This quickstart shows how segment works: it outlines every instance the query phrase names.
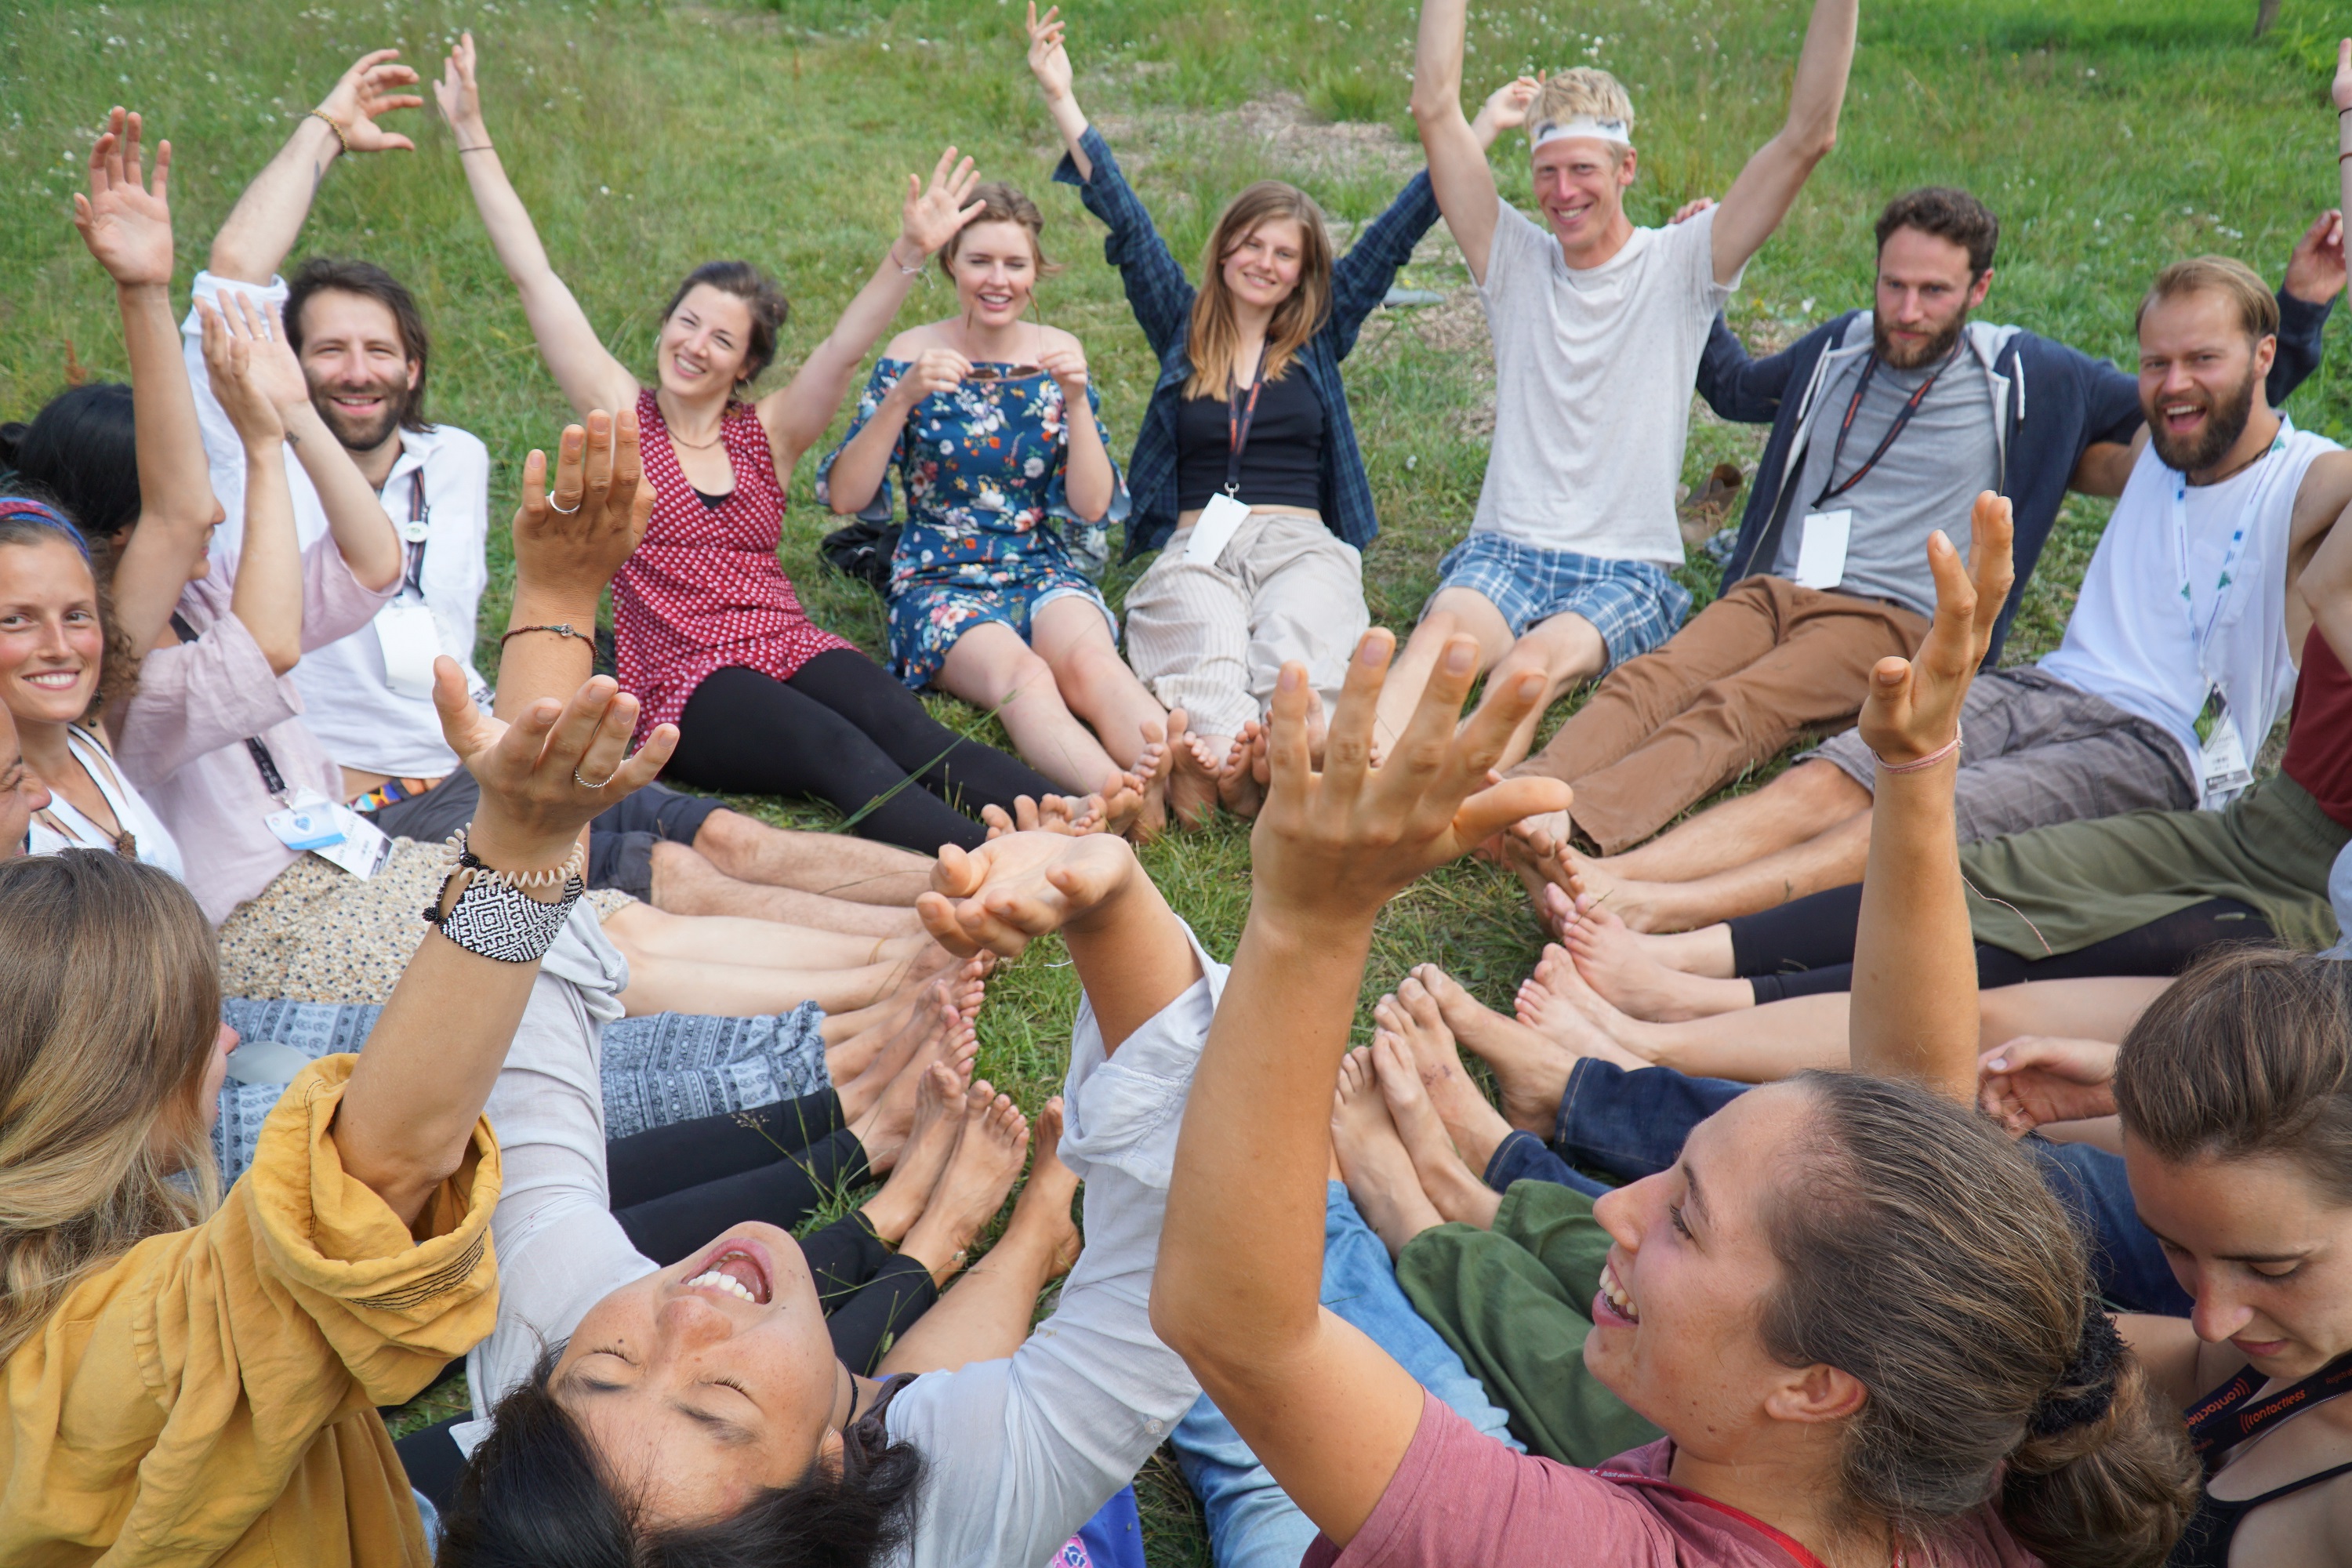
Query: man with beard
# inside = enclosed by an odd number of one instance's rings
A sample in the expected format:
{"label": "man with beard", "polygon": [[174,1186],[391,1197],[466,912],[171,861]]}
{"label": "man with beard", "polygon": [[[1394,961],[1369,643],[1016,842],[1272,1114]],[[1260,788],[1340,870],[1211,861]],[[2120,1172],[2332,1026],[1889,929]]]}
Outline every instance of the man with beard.
{"label": "man with beard", "polygon": [[[1697,387],[1723,417],[1773,425],[1718,598],[1657,652],[1621,667],[1522,770],[1566,779],[1577,791],[1570,812],[1523,824],[1513,850],[1531,883],[1592,867],[1586,891],[1623,879],[1673,883],[1725,871],[1765,852],[1802,845],[1868,807],[1868,791],[1834,764],[1803,765],[1732,835],[1708,831],[1692,847],[1690,825],[1633,855],[1622,855],[1687,807],[1805,733],[1843,726],[1858,709],[1871,667],[1916,647],[1934,599],[1924,568],[1926,535],[1939,526],[1965,531],[1970,500],[1985,489],[2008,496],[2015,510],[2018,585],[1994,630],[1995,658],[2070,484],[2112,494],[2121,484],[2117,457],[2142,420],[2136,384],[2112,365],[2021,329],[1969,321],[1990,289],[1999,226],[1993,215],[1967,192],[1928,187],[1895,198],[1879,216],[1875,307],[1832,320],[1777,355],[1753,361],[1718,318]],[[2282,398],[2318,363],[2321,331],[2343,277],[2340,227],[2325,214],[2299,243],[2273,319],[2284,318],[2268,390]],[[2138,738],[2153,769],[2088,758],[2083,772],[2101,784],[2065,815],[2175,803],[2159,734]],[[2120,716],[2043,701],[2019,720],[2021,739],[2050,740],[2113,728]],[[1810,847],[1850,880],[1867,840],[1850,830],[1835,845]],[[1610,861],[1567,849],[1570,824]],[[1987,691],[2021,700],[2039,688],[1995,680]],[[1771,903],[1826,883],[1815,880],[1760,898]],[[1989,832],[2030,826],[2044,816],[2000,820]]]}

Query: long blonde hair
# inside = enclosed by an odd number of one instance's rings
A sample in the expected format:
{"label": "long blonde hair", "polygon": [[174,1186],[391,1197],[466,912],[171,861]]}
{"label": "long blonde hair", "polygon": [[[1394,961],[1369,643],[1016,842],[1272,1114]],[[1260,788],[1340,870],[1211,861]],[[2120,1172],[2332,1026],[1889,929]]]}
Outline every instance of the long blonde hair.
{"label": "long blonde hair", "polygon": [[0,863],[0,1358],[37,1332],[76,1283],[147,1237],[192,1226],[217,1205],[219,1181],[199,1096],[221,1020],[216,940],[191,894],[169,874],[109,852],[69,850]]}
{"label": "long blonde hair", "polygon": [[1302,231],[1301,270],[1297,289],[1276,310],[1267,329],[1260,372],[1262,381],[1281,380],[1291,362],[1325,322],[1331,299],[1332,248],[1320,208],[1302,189],[1279,181],[1260,181],[1237,195],[1221,215],[1207,246],[1200,287],[1193,304],[1187,351],[1192,368],[1182,395],[1187,399],[1226,396],[1237,379],[1234,372],[1241,343],[1234,302],[1222,277],[1224,258],[1260,225],[1273,218],[1297,220]]}

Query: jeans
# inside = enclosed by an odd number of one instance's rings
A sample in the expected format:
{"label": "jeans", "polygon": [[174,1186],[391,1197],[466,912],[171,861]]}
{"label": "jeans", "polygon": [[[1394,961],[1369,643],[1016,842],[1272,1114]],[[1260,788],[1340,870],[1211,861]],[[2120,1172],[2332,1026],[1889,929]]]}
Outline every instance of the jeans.
{"label": "jeans", "polygon": [[[1385,1247],[1363,1221],[1341,1182],[1328,1184],[1321,1303],[1370,1337],[1431,1392],[1486,1434],[1517,1450],[1523,1447],[1507,1431],[1507,1415],[1489,1402],[1482,1386],[1434,1330],[1416,1314],[1398,1285]],[[1205,1509],[1216,1568],[1295,1568],[1320,1532],[1286,1495],[1223,1415],[1204,1394],[1171,1434],[1182,1475]]]}
{"label": "jeans", "polygon": [[[1630,1071],[1589,1058],[1574,1064],[1563,1098],[1552,1145],[1516,1131],[1495,1152],[1486,1174],[1498,1191],[1521,1179],[1558,1180],[1596,1195],[1608,1188],[1580,1173],[1569,1162],[1625,1183],[1654,1173],[1673,1164],[1690,1129],[1749,1087],[1654,1068]],[[2100,1294],[2125,1310],[2186,1318],[2194,1303],[2174,1277],[2154,1236],[2138,1219],[2120,1157],[2087,1145],[2054,1142],[2036,1136],[2024,1141],[2052,1191],[2068,1206],[2086,1237]]]}

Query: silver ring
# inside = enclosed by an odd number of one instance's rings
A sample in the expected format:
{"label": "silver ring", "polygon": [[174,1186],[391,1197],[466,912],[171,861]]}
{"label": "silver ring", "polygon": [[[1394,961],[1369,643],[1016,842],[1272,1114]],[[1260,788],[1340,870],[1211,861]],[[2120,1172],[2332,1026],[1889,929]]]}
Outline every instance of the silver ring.
{"label": "silver ring", "polygon": [[572,509],[562,509],[555,503],[551,489],[547,498],[547,505],[549,510],[560,515],[571,516],[578,514],[584,504],[584,489],[580,501]]}
{"label": "silver ring", "polygon": [[617,767],[614,775],[602,783],[591,783],[583,778],[576,767],[573,775],[576,784],[582,788],[591,791],[600,791],[609,786],[617,775]]}

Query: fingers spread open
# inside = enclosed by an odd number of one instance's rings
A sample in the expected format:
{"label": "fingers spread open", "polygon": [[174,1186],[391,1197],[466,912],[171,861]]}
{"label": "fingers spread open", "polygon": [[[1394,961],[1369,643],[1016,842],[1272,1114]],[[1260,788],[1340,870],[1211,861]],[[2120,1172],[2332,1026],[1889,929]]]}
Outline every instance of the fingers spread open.
{"label": "fingers spread open", "polygon": [[1340,699],[1328,726],[1324,750],[1324,773],[1327,787],[1339,792],[1340,798],[1352,798],[1370,768],[1379,700],[1394,652],[1394,636],[1384,628],[1373,627],[1360,637],[1345,673]]}
{"label": "fingers spread open", "polygon": [[583,458],[587,434],[582,426],[573,425],[565,427],[561,438],[550,505],[556,510],[568,515],[578,510],[584,489]]}
{"label": "fingers spread open", "polygon": [[1572,789],[1563,781],[1531,775],[1506,779],[1466,796],[1456,809],[1454,818],[1457,841],[1466,846],[1478,843],[1518,820],[1538,813],[1567,810],[1572,801]]}
{"label": "fingers spread open", "polygon": [[606,709],[614,700],[618,685],[608,677],[596,676],[582,685],[562,707],[541,753],[542,765],[559,768],[565,773],[579,768],[604,718]]}
{"label": "fingers spread open", "polygon": [[604,706],[583,757],[576,766],[579,778],[593,788],[617,779],[627,752],[627,742],[634,732],[639,710],[638,700],[631,694],[616,692]]}
{"label": "fingers spread open", "polygon": [[1507,680],[1491,682],[1479,707],[1462,726],[1449,752],[1442,779],[1446,787],[1457,794],[1477,788],[1489,780],[1491,772],[1517,729],[1541,702],[1547,683],[1540,672],[1526,671]]}
{"label": "fingers spread open", "polygon": [[1265,728],[1270,771],[1269,804],[1303,799],[1311,777],[1309,740],[1307,721],[1309,710],[1309,690],[1305,665],[1292,661],[1280,669]]}

